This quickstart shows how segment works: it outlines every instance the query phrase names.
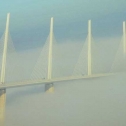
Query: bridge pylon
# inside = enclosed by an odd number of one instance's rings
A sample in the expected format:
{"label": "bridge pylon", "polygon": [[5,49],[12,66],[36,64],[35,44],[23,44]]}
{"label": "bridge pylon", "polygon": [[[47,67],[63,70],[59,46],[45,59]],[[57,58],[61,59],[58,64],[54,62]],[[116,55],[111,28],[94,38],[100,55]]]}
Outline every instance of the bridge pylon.
{"label": "bridge pylon", "polygon": [[[52,57],[53,49],[52,51],[53,47],[52,49],[53,45],[53,18],[52,16],[50,23],[50,33],[49,37],[50,35],[49,40],[49,46],[48,59],[48,74],[47,72],[48,76],[47,74],[47,79],[50,79],[48,80],[52,79]],[[47,92],[51,92],[49,93],[54,92],[54,87],[53,83],[49,84],[46,84],[45,87],[45,91]]]}
{"label": "bridge pylon", "polygon": [[126,22],[124,20],[123,22],[123,49],[124,57],[126,54]]}
{"label": "bridge pylon", "polygon": [[[4,45],[3,52],[2,63],[1,76],[1,80],[0,80],[3,85],[5,82],[5,78],[6,64],[7,50],[8,39],[9,27],[10,13],[8,13],[7,16],[6,27],[4,39]],[[6,98],[6,89],[2,89],[4,90],[0,90],[0,126],[5,126],[5,112]]]}
{"label": "bridge pylon", "polygon": [[91,20],[89,20],[88,23],[88,75],[90,76],[92,73],[92,57],[91,44]]}

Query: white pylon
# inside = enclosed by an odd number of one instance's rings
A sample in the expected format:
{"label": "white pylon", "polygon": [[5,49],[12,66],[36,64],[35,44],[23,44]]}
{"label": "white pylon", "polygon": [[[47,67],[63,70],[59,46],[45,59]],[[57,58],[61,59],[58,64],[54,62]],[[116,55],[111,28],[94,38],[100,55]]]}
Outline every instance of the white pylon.
{"label": "white pylon", "polygon": [[92,58],[91,53],[92,53],[91,50],[91,20],[89,20],[88,23],[88,75],[90,76],[92,73],[92,68],[91,70],[92,64],[91,66],[92,62],[91,56]]}
{"label": "white pylon", "polygon": [[[49,48],[48,61],[48,74],[47,79],[52,79],[52,57],[53,49],[52,51],[53,43],[53,17],[51,18],[50,27],[50,33],[49,44]],[[45,90],[48,92],[54,92],[54,89],[53,84],[46,84],[45,86]]]}
{"label": "white pylon", "polygon": [[50,35],[49,44],[49,48],[48,61],[48,79],[51,79],[52,77],[52,53],[53,39],[53,17],[51,18],[50,27]]}
{"label": "white pylon", "polygon": [[126,53],[126,22],[124,20],[123,25],[123,52],[125,56]]}
{"label": "white pylon", "polygon": [[[8,37],[9,27],[10,13],[7,14],[6,28],[5,32],[4,45],[3,53],[2,62],[1,78],[1,80],[0,80],[3,85],[5,81],[5,77],[6,63],[7,49]],[[6,90],[4,89],[5,90],[0,90],[0,126],[4,126],[5,124],[5,111],[6,97]]]}
{"label": "white pylon", "polygon": [[6,63],[7,50],[8,38],[9,27],[10,13],[8,13],[7,16],[6,28],[5,33],[4,44],[3,55],[2,60],[2,64],[1,77],[1,83],[4,83],[5,79],[5,75]]}

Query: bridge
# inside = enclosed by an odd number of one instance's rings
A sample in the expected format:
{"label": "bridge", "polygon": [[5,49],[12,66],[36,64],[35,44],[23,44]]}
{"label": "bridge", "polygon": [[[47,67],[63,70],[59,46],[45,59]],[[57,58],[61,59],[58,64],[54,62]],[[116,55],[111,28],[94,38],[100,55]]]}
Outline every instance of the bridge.
{"label": "bridge", "polygon": [[[122,61],[118,61],[117,57],[111,66],[111,70],[109,72],[105,73],[106,72],[100,73],[94,73],[92,67],[93,69],[92,64],[94,63],[92,58],[93,54],[93,44],[91,26],[91,20],[88,21],[88,33],[87,38],[79,57],[72,74],[70,76],[62,77],[54,77],[52,76],[53,70],[53,45],[55,41],[54,35],[53,32],[53,18],[51,18],[50,27],[50,31],[49,36],[44,46],[41,54],[35,66],[31,76],[31,79],[29,79],[21,81],[6,82],[6,69],[8,50],[9,46],[13,43],[9,44],[10,39],[9,38],[10,36],[9,31],[10,13],[8,13],[7,16],[6,27],[5,32],[1,40],[2,40],[1,46],[3,45],[2,53],[1,60],[2,58],[1,66],[1,70],[0,89],[0,125],[3,126],[5,125],[5,121],[4,123],[5,118],[5,114],[6,96],[6,90],[10,88],[26,86],[39,85],[44,84],[45,86],[45,91],[50,93],[54,92],[54,83],[56,82],[69,81],[73,80],[86,79],[103,77],[113,75],[117,72],[119,72],[115,70],[115,67],[117,67],[117,64],[121,64],[121,62],[125,63],[126,45],[126,24],[124,21],[123,24],[123,40],[120,44],[119,50],[117,52],[116,57],[120,56],[121,53],[122,57]],[[47,61],[43,64],[43,62],[41,60],[43,57],[45,61]],[[46,57],[48,59],[46,60],[45,59]]]}

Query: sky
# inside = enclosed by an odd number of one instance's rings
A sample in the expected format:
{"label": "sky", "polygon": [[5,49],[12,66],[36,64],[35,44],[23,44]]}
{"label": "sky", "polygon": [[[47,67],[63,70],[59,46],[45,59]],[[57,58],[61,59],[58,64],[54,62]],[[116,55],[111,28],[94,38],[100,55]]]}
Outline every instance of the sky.
{"label": "sky", "polygon": [[[92,49],[93,55],[93,59],[98,59],[95,68],[97,68],[98,72],[110,72],[113,63],[117,60],[116,69],[118,65],[122,67],[121,60],[123,56],[121,52],[123,47],[118,45],[121,41],[122,33],[122,23],[126,18],[125,16],[126,12],[126,1],[124,0],[78,0],[8,0],[0,1],[0,35],[4,34],[7,13],[10,12],[11,16],[10,23],[10,33],[15,47],[18,52],[18,54],[12,52],[7,58],[6,81],[23,80],[29,78],[34,69],[42,47],[46,41],[49,34],[50,17],[54,17],[54,33],[57,43],[59,43],[57,52],[55,53],[58,58],[53,71],[61,76],[66,76],[71,75],[76,64],[87,35],[87,23],[90,18],[92,21],[92,35],[99,52],[97,52],[98,55],[94,56],[96,50]],[[116,75],[103,78],[99,78],[75,81],[63,82],[54,84],[55,92],[52,94],[45,93],[44,89],[44,85],[39,86],[16,88],[7,90],[6,117],[6,126],[12,126],[16,125],[21,126],[39,126],[43,124],[45,126],[58,126],[56,125],[65,126],[102,126],[125,126],[126,107],[125,96],[126,96],[125,87],[125,73],[120,73]],[[42,64],[46,59],[40,57]],[[117,53],[118,47],[120,49],[119,54]],[[82,61],[87,62],[87,57]],[[59,73],[54,71],[54,70],[59,71]],[[87,47],[85,51],[87,51]]]}
{"label": "sky", "polygon": [[122,22],[126,20],[125,13],[126,15],[126,8],[125,10],[126,1],[124,0],[118,0],[120,1],[114,0],[89,0],[91,1],[85,0],[77,0],[79,1],[71,0],[36,0],[14,0],[8,1],[10,0],[4,0],[6,1],[1,1],[0,7],[1,9],[1,13],[0,17],[1,21],[0,26],[0,35],[2,36],[3,33],[5,28],[6,16],[9,11],[11,14],[10,27],[10,31],[11,35],[16,47],[33,48],[41,45],[41,43],[44,43],[49,33],[50,18],[54,16],[54,33],[56,38],[59,43],[62,41],[63,42],[66,40],[85,40],[85,39],[87,35],[87,22],[90,18],[92,21],[92,33],[94,38],[101,37],[110,37],[121,36],[122,34]]}

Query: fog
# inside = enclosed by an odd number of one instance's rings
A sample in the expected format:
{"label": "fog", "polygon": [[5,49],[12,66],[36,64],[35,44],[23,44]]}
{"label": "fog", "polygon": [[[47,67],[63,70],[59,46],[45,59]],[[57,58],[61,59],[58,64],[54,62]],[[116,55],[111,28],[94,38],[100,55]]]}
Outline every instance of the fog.
{"label": "fog", "polygon": [[110,125],[113,126],[124,126],[125,124],[126,108],[125,110],[126,102],[125,98],[126,94],[125,89],[126,88],[125,83],[125,74],[122,74],[114,76],[98,78],[86,80],[73,81],[58,83],[55,84],[55,91],[52,95],[44,92],[44,87],[42,86],[26,87],[18,89],[12,89],[7,91],[7,95],[6,118],[6,125],[9,126],[17,125],[20,126],[35,126],[33,125],[39,126],[43,125],[50,126],[60,125],[61,126],[75,126],[77,125],[82,126],[82,125],[89,126],[102,126]]}
{"label": "fog", "polygon": [[[119,46],[121,43],[121,37],[117,38],[99,38],[95,39],[95,46],[97,49],[92,48],[92,60],[95,60],[92,64],[92,68],[93,74],[97,73],[120,72],[110,76],[94,78],[63,82],[54,83],[55,90],[54,93],[45,93],[44,89],[44,85],[28,87],[15,88],[11,89],[7,89],[6,119],[6,126],[42,126],[40,125],[49,126],[87,126],[125,126],[126,106],[126,102],[125,95],[126,97],[125,87],[125,79],[126,73],[121,71],[126,67],[123,65],[121,65],[123,60],[120,60],[120,63],[118,60],[122,53],[121,46]],[[33,79],[32,74],[34,71],[34,66],[36,65],[37,59],[42,58],[41,62],[43,65],[43,61],[47,60],[47,57],[43,58],[44,57],[39,56],[42,49],[40,46],[39,48],[17,52],[17,53],[13,52],[9,55],[10,59],[9,64],[7,64],[6,77],[6,81],[17,81],[27,79]],[[58,44],[54,51],[53,68],[53,77],[61,77],[68,76],[72,75],[75,67],[79,58],[80,53],[83,48],[85,41],[77,40],[79,41],[66,40],[65,42]],[[85,53],[84,52],[84,58],[86,64],[87,60]],[[40,78],[41,74],[36,73],[37,77]],[[46,53],[42,52],[46,57]],[[42,67],[39,67],[41,72]],[[44,63],[43,67],[46,67]],[[117,63],[113,61],[118,61]],[[95,72],[93,71],[95,67]],[[84,67],[86,66],[84,63]]]}

